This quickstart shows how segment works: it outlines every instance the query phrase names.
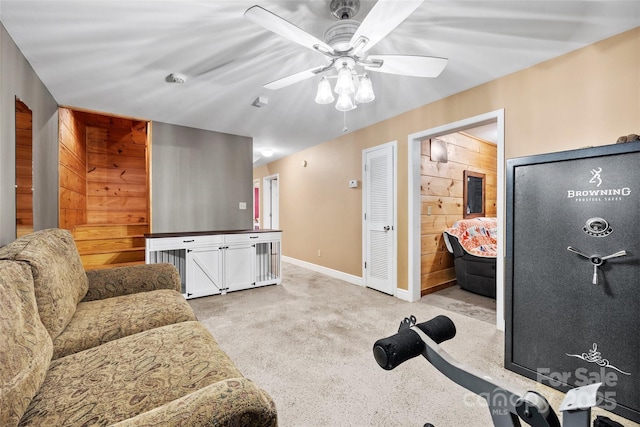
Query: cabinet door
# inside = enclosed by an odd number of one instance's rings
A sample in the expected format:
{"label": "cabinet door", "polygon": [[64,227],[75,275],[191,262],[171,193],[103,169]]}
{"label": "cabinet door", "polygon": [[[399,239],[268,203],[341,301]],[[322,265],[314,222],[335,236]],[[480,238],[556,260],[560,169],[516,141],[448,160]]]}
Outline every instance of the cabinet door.
{"label": "cabinet door", "polygon": [[228,245],[224,252],[224,280],[226,291],[232,291],[250,288],[255,284],[255,245],[244,244],[246,245]]}
{"label": "cabinet door", "polygon": [[217,246],[188,249],[187,253],[186,297],[191,298],[217,294],[221,293],[224,289],[222,277],[222,258],[223,250]]}

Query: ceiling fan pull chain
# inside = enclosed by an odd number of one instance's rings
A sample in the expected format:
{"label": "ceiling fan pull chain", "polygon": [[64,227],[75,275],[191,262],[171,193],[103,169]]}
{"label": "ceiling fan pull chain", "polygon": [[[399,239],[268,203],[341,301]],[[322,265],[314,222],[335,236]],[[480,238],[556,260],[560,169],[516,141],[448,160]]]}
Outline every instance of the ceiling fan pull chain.
{"label": "ceiling fan pull chain", "polygon": [[348,128],[346,124],[346,111],[343,111],[343,133],[346,133],[348,130]]}

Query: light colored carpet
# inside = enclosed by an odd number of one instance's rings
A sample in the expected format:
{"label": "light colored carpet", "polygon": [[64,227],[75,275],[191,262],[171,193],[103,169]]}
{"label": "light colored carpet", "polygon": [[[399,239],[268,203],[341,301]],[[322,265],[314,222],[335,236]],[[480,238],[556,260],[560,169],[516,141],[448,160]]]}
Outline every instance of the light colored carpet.
{"label": "light colored carpet", "polygon": [[[267,391],[276,402],[280,427],[357,426],[423,426],[427,421],[438,427],[485,427],[493,425],[485,402],[443,376],[422,357],[408,361],[391,371],[382,370],[373,359],[372,348],[375,340],[395,333],[401,320],[413,313],[421,323],[439,314],[448,315],[457,326],[457,337],[440,345],[453,357],[494,377],[509,381],[518,387],[543,393],[557,411],[562,394],[502,368],[504,341],[502,332],[496,330],[492,323],[429,304],[430,297],[424,297],[420,302],[408,303],[370,289],[357,286],[287,263],[283,263],[283,284],[197,299],[189,301],[198,316],[245,375]],[[624,421],[625,426],[638,425]],[[608,413],[613,420],[620,418]]]}
{"label": "light colored carpet", "polygon": [[486,322],[492,325],[496,325],[496,300],[488,297],[483,296],[466,291],[456,285],[444,289],[437,292],[426,295],[420,300],[420,303],[426,304],[456,313],[462,314],[469,317]]}

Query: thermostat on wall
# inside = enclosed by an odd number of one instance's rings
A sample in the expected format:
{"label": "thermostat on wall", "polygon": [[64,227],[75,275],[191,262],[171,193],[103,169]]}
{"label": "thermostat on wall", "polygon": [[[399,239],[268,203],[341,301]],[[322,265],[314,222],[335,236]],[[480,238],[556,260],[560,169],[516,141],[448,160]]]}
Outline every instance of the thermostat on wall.
{"label": "thermostat on wall", "polygon": [[358,181],[356,180],[350,180],[349,183],[349,187],[352,188],[357,188],[358,186]]}

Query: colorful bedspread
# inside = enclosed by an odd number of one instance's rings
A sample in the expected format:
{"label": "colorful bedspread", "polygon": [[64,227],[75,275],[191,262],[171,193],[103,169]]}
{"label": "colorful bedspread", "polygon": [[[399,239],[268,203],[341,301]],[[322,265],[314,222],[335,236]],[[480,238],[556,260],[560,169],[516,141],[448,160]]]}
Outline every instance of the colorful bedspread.
{"label": "colorful bedspread", "polygon": [[[497,253],[497,247],[496,243],[497,235],[497,218],[479,217],[480,218],[466,219],[457,221],[453,226],[444,232],[456,237],[463,248],[469,254],[481,257],[496,257]],[[452,248],[450,248],[447,239],[445,239],[448,249],[453,252]]]}

